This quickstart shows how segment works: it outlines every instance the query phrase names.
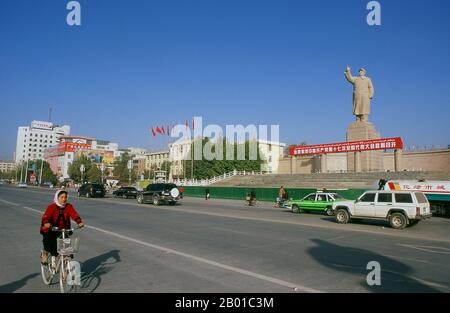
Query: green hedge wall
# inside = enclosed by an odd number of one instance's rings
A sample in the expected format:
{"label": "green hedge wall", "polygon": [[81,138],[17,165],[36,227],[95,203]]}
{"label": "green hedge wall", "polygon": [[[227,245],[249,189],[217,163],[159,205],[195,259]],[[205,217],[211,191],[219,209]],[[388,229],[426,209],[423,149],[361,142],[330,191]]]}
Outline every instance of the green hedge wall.
{"label": "green hedge wall", "polygon": [[[238,187],[208,187],[186,186],[184,194],[185,196],[196,197],[205,197],[205,189],[209,189],[211,198],[243,200],[249,192],[253,189],[255,190],[257,199],[260,201],[275,201],[278,196],[278,188],[260,188]],[[317,192],[317,189],[291,188],[286,188],[289,198],[299,199],[313,192]],[[327,190],[327,192],[335,192],[347,199],[351,200],[355,199],[363,193],[366,189],[348,189],[346,190]]]}

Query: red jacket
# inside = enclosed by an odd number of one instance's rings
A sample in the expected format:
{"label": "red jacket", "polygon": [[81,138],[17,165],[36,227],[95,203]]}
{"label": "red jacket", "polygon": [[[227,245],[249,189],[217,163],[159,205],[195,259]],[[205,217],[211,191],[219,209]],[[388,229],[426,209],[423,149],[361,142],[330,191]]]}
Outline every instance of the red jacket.
{"label": "red jacket", "polygon": [[[46,223],[50,223],[52,227],[58,227],[62,229],[70,229],[70,219],[72,219],[78,224],[82,222],[79,214],[70,203],[66,204],[65,208],[58,207],[55,203],[51,203],[46,209],[42,217],[41,223],[40,234],[46,233],[51,229],[42,227]],[[55,225],[58,221],[59,211],[62,210],[62,216],[59,221],[59,225]]]}

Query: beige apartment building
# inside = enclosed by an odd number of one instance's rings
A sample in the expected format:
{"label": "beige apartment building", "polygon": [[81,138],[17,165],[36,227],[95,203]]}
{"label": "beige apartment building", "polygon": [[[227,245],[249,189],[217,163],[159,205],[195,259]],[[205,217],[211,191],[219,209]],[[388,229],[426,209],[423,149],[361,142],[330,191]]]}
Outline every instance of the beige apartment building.
{"label": "beige apartment building", "polygon": [[15,170],[15,163],[12,161],[0,161],[0,172],[5,173],[10,172]]}

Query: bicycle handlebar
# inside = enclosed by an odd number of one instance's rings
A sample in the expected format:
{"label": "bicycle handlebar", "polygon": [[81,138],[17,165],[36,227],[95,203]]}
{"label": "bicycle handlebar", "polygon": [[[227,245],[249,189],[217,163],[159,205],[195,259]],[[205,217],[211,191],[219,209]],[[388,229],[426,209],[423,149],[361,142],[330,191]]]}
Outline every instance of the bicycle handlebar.
{"label": "bicycle handlebar", "polygon": [[78,227],[69,229],[61,229],[57,227],[52,227],[51,229],[52,231],[61,232],[72,232],[77,229],[79,229],[82,227]]}

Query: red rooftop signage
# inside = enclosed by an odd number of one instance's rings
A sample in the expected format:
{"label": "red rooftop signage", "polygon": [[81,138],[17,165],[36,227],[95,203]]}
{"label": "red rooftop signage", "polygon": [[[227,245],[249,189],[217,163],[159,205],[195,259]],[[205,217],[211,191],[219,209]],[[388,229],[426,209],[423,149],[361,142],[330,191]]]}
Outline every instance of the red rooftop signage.
{"label": "red rooftop signage", "polygon": [[319,154],[336,153],[342,153],[368,151],[376,150],[397,149],[403,149],[403,143],[401,137],[396,137],[394,138],[384,138],[372,140],[367,140],[347,142],[336,143],[328,144],[323,144],[304,146],[298,146],[290,148],[290,156],[309,155]]}

